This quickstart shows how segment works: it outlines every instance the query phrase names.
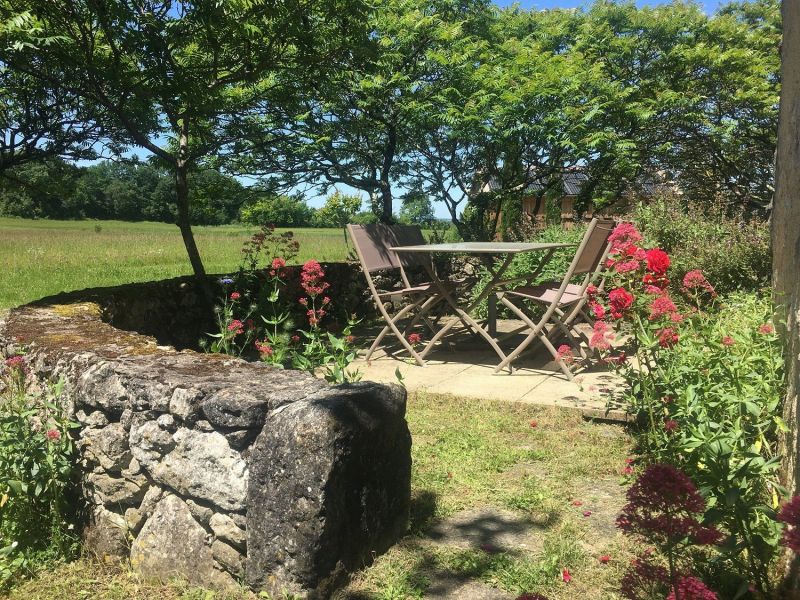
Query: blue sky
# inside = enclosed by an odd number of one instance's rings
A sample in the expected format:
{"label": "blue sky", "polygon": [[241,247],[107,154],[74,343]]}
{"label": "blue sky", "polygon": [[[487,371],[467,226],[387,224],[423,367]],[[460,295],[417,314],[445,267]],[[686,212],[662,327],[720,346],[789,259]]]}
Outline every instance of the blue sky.
{"label": "blue sky", "polygon": [[[590,2],[583,0],[519,0],[518,4],[523,8],[527,9],[566,8],[574,8],[588,5]],[[722,2],[715,0],[707,0],[698,2],[704,9],[709,14],[714,12]],[[666,4],[669,2],[648,1],[636,0],[637,6]],[[505,7],[516,3],[509,0],[495,0],[495,4]]]}

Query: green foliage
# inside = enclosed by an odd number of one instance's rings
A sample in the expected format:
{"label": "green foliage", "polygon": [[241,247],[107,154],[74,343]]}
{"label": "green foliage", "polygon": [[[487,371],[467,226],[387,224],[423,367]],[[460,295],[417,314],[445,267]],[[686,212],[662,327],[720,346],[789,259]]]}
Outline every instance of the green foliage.
{"label": "green foliage", "polygon": [[[584,227],[575,227],[571,229],[565,229],[559,225],[557,226],[550,226],[530,234],[525,241],[541,243],[563,243],[578,244],[583,236]],[[540,283],[550,281],[560,281],[566,271],[575,252],[573,248],[566,248],[555,253],[544,267],[533,283]],[[503,279],[514,279],[527,276],[535,271],[542,257],[541,253],[531,252],[529,253],[521,253],[514,257]],[[474,296],[479,295],[481,291],[493,276],[483,267],[480,272],[480,281],[475,288]],[[477,315],[485,317],[487,313],[487,304],[485,300],[476,310]]]}
{"label": "green foliage", "polygon": [[271,224],[280,227],[305,227],[310,225],[314,216],[314,210],[307,205],[304,199],[300,197],[281,195],[266,195],[256,198],[243,206],[240,212],[240,222],[255,225]]}
{"label": "green foliage", "polygon": [[[331,383],[355,382],[361,379],[361,371],[348,368],[358,355],[351,329],[359,322],[351,316],[338,336],[322,326],[322,322],[330,312],[334,302],[324,293],[330,286],[321,265],[313,259],[306,262],[299,273],[299,285],[303,295],[296,302],[295,287],[288,286],[288,278],[297,275],[297,269],[287,268],[287,263],[297,255],[299,247],[291,232],[276,233],[273,226],[264,226],[242,248],[243,259],[236,277],[223,277],[220,282],[225,290],[221,305],[216,307],[218,329],[199,342],[208,351],[248,357],[259,356],[261,360],[279,368],[290,367],[321,375]],[[308,326],[296,329],[292,317],[300,306]]]}
{"label": "green foliage", "polygon": [[[29,162],[9,170],[0,182],[0,215],[28,218],[71,219],[116,219],[128,221],[156,221],[174,223],[177,218],[177,204],[174,186],[174,176],[157,163],[134,160],[121,162],[106,161],[87,167],[76,167],[58,159],[51,159],[43,163]],[[189,174],[190,189],[189,194],[190,202],[189,219],[192,224],[220,225],[236,221],[238,208],[248,195],[248,191],[236,179],[212,169],[203,169]]]}
{"label": "green foliage", "polygon": [[430,199],[427,195],[420,193],[410,193],[403,198],[398,220],[403,224],[418,225],[424,227],[430,227],[436,219]]}
{"label": "green foliage", "polygon": [[679,198],[670,197],[637,207],[634,217],[649,243],[668,252],[672,261],[671,271],[674,288],[678,288],[686,272],[700,268],[719,293],[724,293],[739,290],[759,290],[768,285],[771,278],[772,262],[769,224],[755,217],[748,217],[739,210],[720,203],[681,202]]}
{"label": "green foliage", "polygon": [[[73,532],[73,512],[68,504],[76,455],[69,431],[78,424],[70,422],[59,404],[60,386],[44,397],[27,396],[19,386],[11,384],[0,397],[0,587],[6,587],[16,579],[48,563],[74,555],[77,539]],[[24,374],[25,364],[7,361],[0,368],[0,377],[5,383]]]}
{"label": "green foliage", "polygon": [[361,208],[362,200],[360,196],[345,194],[337,191],[327,197],[323,206],[314,213],[313,220],[314,226],[319,227],[338,227],[342,228],[349,223]]}
{"label": "green foliage", "polygon": [[[614,315],[614,321],[596,321],[591,345],[611,353],[608,357],[626,383],[622,397],[628,411],[637,416],[640,427],[637,436],[645,463],[668,463],[683,471],[696,485],[707,501],[706,524],[714,525],[728,536],[714,557],[699,551],[694,558],[720,586],[736,588],[749,582],[767,594],[770,590],[770,569],[780,535],[780,526],[774,519],[781,491],[778,480],[779,458],[777,451],[779,435],[787,430],[780,417],[784,386],[782,350],[771,321],[772,307],[770,299],[751,293],[732,294],[721,300],[699,270],[682,281],[683,300],[664,291],[668,279],[674,277],[662,255],[660,270],[654,256],[641,263],[625,241],[616,246],[622,254],[612,254],[613,268],[608,271],[606,315]],[[626,335],[625,345],[610,351],[607,340],[612,328],[615,336]]]}

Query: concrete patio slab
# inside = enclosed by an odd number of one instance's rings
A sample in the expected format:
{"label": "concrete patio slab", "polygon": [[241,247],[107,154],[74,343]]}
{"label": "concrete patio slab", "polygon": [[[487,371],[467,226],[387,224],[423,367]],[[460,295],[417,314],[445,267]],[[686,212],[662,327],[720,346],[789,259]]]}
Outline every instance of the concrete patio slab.
{"label": "concrete patio slab", "polygon": [[[619,386],[620,380],[603,365],[595,365],[578,373],[575,381],[569,381],[546,350],[540,346],[526,353],[515,362],[513,372],[493,372],[500,359],[483,339],[463,333],[458,333],[430,352],[424,367],[417,366],[398,343],[376,351],[369,362],[360,357],[352,366],[361,370],[364,379],[387,383],[398,382],[398,372],[403,383],[410,392],[424,391],[464,397],[555,406],[579,410],[588,417],[624,421],[629,419],[624,411],[608,408],[608,393]],[[500,321],[497,328],[500,332],[512,330],[519,323]],[[512,335],[503,346],[513,348],[516,342]],[[361,336],[368,340],[374,332],[364,331]]]}

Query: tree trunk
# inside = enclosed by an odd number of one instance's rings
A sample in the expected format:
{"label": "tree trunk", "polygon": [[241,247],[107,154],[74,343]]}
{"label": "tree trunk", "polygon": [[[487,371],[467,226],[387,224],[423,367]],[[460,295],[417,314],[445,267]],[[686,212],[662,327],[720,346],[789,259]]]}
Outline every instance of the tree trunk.
{"label": "tree trunk", "polygon": [[383,223],[390,224],[394,222],[393,209],[393,200],[391,188],[389,182],[381,181],[381,210],[380,221]]}
{"label": "tree trunk", "polygon": [[204,282],[206,273],[194,238],[190,223],[188,173],[189,168],[188,153],[189,134],[187,121],[185,117],[179,121],[180,127],[178,138],[178,156],[175,166],[175,175],[177,206],[177,224],[180,230],[187,253],[195,276]]}
{"label": "tree trunk", "polygon": [[[790,494],[798,494],[800,479],[800,424],[798,420],[800,409],[798,394],[800,387],[800,278],[797,273],[800,266],[800,0],[783,0],[782,84],[776,160],[774,205],[772,217],[773,277],[776,322],[784,342],[786,362],[787,390],[783,413],[789,431],[781,441],[783,459],[782,480]],[[785,574],[783,598],[800,598],[800,563],[795,556],[787,554],[784,564]]]}
{"label": "tree trunk", "polygon": [[193,234],[190,223],[189,211],[188,184],[188,166],[179,160],[175,175],[177,203],[177,224],[180,230],[187,253],[194,272],[195,276],[199,278],[204,278],[206,274]]}

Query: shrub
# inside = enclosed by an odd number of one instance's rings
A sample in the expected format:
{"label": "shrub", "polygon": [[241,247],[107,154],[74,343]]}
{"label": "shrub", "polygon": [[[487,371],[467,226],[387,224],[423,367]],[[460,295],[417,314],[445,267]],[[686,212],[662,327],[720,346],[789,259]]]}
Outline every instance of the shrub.
{"label": "shrub", "polygon": [[0,396],[0,587],[7,587],[14,579],[51,561],[73,554],[77,541],[73,533],[68,500],[75,460],[75,450],[68,431],[77,425],[67,419],[63,410],[54,399],[61,393],[58,387],[45,397],[33,397],[25,394],[17,385],[27,369],[23,357],[19,356],[6,360],[0,367],[0,390],[5,390]]}
{"label": "shrub", "polygon": [[702,270],[718,291],[723,294],[739,290],[758,290],[769,284],[771,276],[771,253],[769,224],[754,217],[748,219],[744,213],[729,214],[723,204],[706,205],[688,204],[677,198],[670,197],[637,207],[634,217],[648,243],[669,253],[672,261],[671,271],[674,282],[679,283],[687,272],[696,269]]}
{"label": "shrub", "polygon": [[[623,399],[641,426],[637,433],[645,463],[670,463],[690,477],[707,500],[706,523],[715,525],[728,535],[717,560],[705,566],[710,570],[722,568],[731,573],[746,573],[749,581],[762,591],[769,591],[768,571],[781,531],[774,518],[780,488],[777,479],[779,460],[776,453],[777,435],[785,427],[779,416],[783,381],[781,350],[770,319],[771,302],[755,294],[736,293],[721,300],[701,270],[690,270],[679,282],[681,295],[670,294],[669,281],[676,287],[671,271],[671,256],[659,249],[645,250],[638,245],[642,238],[632,225],[619,225],[612,236],[613,250],[607,265],[607,294],[597,294],[589,307],[598,318],[590,344],[602,351],[627,383]],[[622,348],[611,349],[610,338],[621,333],[627,340]],[[737,579],[731,575],[724,578],[728,583]]]}

